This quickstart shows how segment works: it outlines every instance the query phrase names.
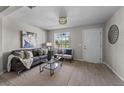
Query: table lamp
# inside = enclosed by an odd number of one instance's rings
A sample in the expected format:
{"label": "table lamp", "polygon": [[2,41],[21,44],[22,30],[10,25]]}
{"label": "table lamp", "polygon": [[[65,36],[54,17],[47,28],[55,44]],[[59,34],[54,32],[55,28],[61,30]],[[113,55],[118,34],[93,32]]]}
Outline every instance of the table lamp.
{"label": "table lamp", "polygon": [[46,45],[48,48],[48,50],[51,50],[52,43],[51,42],[47,42]]}

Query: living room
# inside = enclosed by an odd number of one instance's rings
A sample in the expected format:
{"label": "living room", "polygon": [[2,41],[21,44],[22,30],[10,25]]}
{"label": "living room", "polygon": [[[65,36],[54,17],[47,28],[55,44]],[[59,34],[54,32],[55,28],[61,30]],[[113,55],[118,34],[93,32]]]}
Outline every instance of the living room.
{"label": "living room", "polygon": [[[0,26],[0,70],[1,77],[0,84],[6,86],[10,85],[32,86],[30,85],[38,86],[36,85],[43,86],[88,86],[86,85],[93,86],[123,86],[124,84],[123,53],[123,22],[124,6],[115,6],[0,6],[1,11]],[[45,56],[46,55],[50,57],[50,59],[44,62],[40,56],[39,62],[38,62],[37,66],[33,67],[29,67],[27,71],[21,71],[22,69],[20,65],[15,67],[15,63],[23,63],[26,69],[25,60],[19,61],[14,63],[14,67],[13,64],[14,61],[9,63],[9,59],[10,55],[22,51],[32,51],[32,58],[35,54],[33,53],[34,49],[43,49],[39,52],[45,52],[41,55]],[[44,63],[53,64],[53,60],[51,62],[51,59],[58,62],[58,60],[62,62],[61,66],[51,73],[51,67],[50,70],[44,69],[46,65],[40,63]],[[12,66],[17,69],[11,70]],[[57,56],[57,60],[53,59],[55,58],[52,58]],[[40,74],[39,67],[42,69]],[[14,55],[14,58],[17,58],[17,55]],[[29,45],[28,39],[31,43]],[[31,37],[33,41],[30,41]],[[28,56],[30,53],[28,52]],[[32,66],[32,62],[28,62],[31,63]],[[10,70],[8,70],[10,66]],[[19,71],[16,70],[19,69]]]}

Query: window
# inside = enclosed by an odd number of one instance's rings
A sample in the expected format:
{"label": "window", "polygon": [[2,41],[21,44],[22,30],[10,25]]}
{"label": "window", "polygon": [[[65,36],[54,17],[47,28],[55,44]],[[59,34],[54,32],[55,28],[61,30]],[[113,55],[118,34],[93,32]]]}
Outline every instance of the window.
{"label": "window", "polygon": [[70,32],[62,32],[60,33],[55,33],[54,36],[54,40],[55,48],[70,48]]}

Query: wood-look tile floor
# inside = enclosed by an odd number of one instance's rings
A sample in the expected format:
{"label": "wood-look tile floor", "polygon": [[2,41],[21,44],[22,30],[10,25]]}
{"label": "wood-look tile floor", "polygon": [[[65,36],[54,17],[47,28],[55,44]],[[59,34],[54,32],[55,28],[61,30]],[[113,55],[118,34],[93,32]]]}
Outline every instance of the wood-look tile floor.
{"label": "wood-look tile floor", "polygon": [[74,62],[70,64],[69,62],[64,62],[63,66],[55,71],[55,73],[52,77],[49,75],[49,71],[45,70],[45,71],[41,73],[39,72],[39,68],[38,66],[30,70],[23,73],[19,76],[17,76],[17,74],[13,72],[8,73],[4,73],[4,74],[0,76],[0,85],[5,86],[39,86],[120,86],[124,85],[124,82],[123,82],[107,67],[103,64],[97,64],[85,62],[81,62],[75,61]]}

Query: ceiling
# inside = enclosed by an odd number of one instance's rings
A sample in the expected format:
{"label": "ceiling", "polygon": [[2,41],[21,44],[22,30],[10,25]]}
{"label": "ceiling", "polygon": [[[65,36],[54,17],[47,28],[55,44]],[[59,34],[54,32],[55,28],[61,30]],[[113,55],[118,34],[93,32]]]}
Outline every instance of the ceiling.
{"label": "ceiling", "polygon": [[[79,26],[92,25],[96,25],[105,23],[119,8],[120,7],[115,6],[63,6],[65,7],[59,6],[38,6],[31,9],[28,7],[24,7],[20,8],[16,11],[15,11],[8,16],[11,17],[11,18],[24,23],[36,26],[46,30],[50,30],[61,29],[66,28]],[[62,14],[61,12],[62,8],[64,10],[63,14],[67,16],[67,24],[63,25],[60,25],[58,21],[59,19],[59,15]]]}

